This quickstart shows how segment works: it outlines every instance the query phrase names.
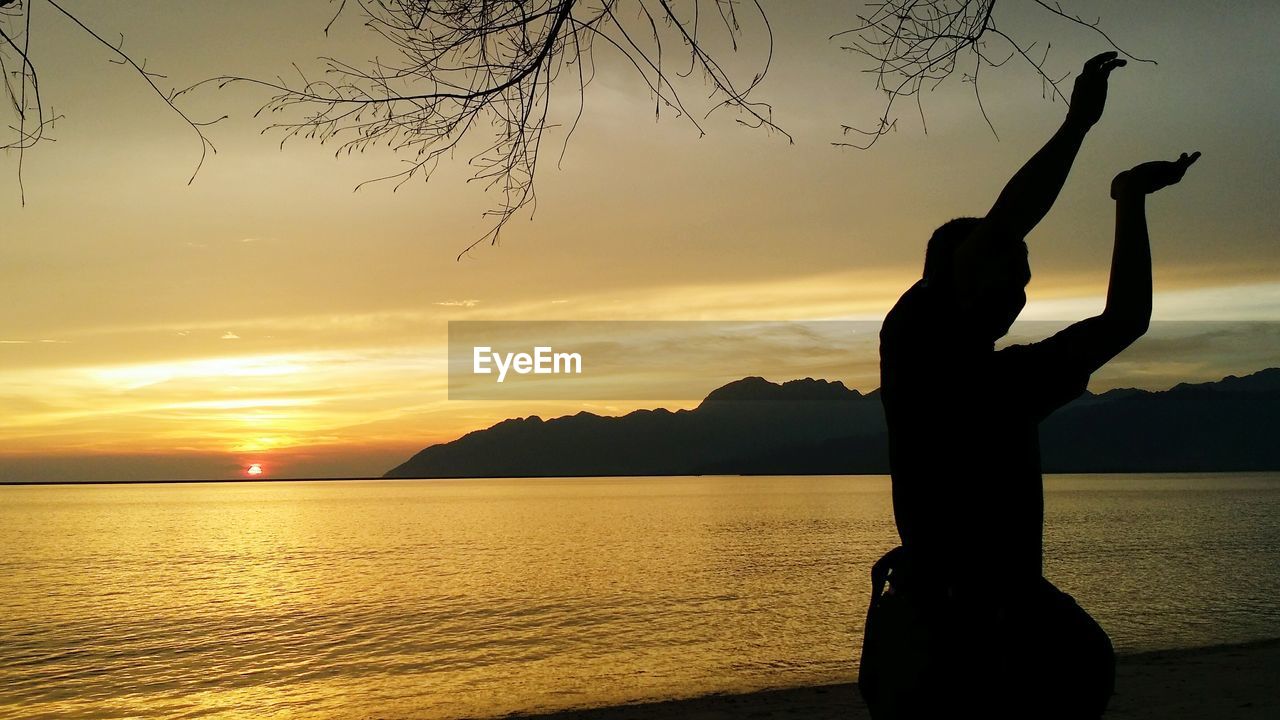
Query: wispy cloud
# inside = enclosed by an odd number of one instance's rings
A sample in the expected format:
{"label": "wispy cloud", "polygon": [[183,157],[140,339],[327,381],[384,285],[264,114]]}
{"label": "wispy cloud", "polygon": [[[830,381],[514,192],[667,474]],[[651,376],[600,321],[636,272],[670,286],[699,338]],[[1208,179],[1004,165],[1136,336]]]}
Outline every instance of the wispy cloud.
{"label": "wispy cloud", "polygon": [[[1226,286],[1162,290],[1156,289],[1153,300],[1153,320],[1176,321],[1280,321],[1280,283],[1270,282]],[[1101,312],[1105,304],[1105,286],[1094,289],[1081,288],[1073,290],[1069,287],[1058,291],[1043,299],[1033,299],[1020,317],[1029,320],[1064,320],[1085,318]]]}
{"label": "wispy cloud", "polygon": [[69,340],[49,339],[26,340],[22,339],[6,339],[0,340],[0,344],[22,345],[33,344],[70,344]]}
{"label": "wispy cloud", "polygon": [[[223,453],[238,461],[247,453],[283,454],[321,446],[357,453],[376,444],[410,446],[448,440],[506,417],[572,414],[582,409],[618,413],[658,405],[675,409],[684,401],[450,400],[447,390],[448,320],[464,307],[467,319],[514,321],[563,319],[568,305],[575,320],[767,320],[866,319],[872,328],[912,278],[848,270],[813,276],[568,293],[511,302],[465,299],[423,303],[417,307],[341,313],[187,319],[67,333],[73,344],[41,345],[40,331],[3,340],[0,452],[195,452]],[[1162,324],[1093,379],[1094,391],[1120,386],[1159,387],[1249,373],[1280,358],[1280,332],[1272,328],[1212,327],[1207,323],[1188,323],[1184,332],[1168,332]],[[752,374],[778,381],[808,376],[841,381],[865,391],[879,385],[873,331],[859,350],[833,351],[822,337],[756,338],[779,352],[751,353],[726,339],[708,347],[682,347],[679,351],[699,361],[709,379],[698,391],[712,390],[714,370],[738,376]],[[1155,307],[1193,316],[1198,303],[1212,304],[1220,314],[1280,318],[1280,283],[1158,293]],[[1097,287],[1054,287],[1040,316],[1077,320],[1102,308]],[[632,346],[652,355],[675,351],[656,338],[635,337]],[[723,367],[712,355],[738,349],[741,363]]]}

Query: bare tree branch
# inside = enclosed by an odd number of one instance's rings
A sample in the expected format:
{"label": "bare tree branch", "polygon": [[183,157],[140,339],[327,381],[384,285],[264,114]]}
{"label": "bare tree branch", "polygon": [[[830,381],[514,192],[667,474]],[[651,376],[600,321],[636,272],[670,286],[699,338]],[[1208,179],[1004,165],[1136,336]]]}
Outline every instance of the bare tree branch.
{"label": "bare tree branch", "polygon": [[[771,105],[752,98],[774,60],[772,26],[759,0],[330,0],[338,8],[323,29],[326,35],[339,18],[357,6],[362,23],[385,42],[392,53],[356,62],[321,57],[323,72],[314,78],[295,65],[297,80],[220,76],[177,91],[161,91],[155,74],[104,37],[56,0],[42,1],[115,54],[117,63],[131,67],[196,134],[202,146],[196,173],[213,147],[201,129],[211,123],[193,122],[175,103],[184,94],[206,85],[252,84],[274,93],[256,112],[279,118],[263,131],[280,131],[281,144],[296,136],[336,144],[335,154],[349,154],[384,145],[403,158],[403,168],[355,186],[390,180],[396,190],[415,177],[429,181],[441,160],[479,138],[479,151],[468,145],[474,180],[496,196],[486,232],[460,252],[459,259],[482,242],[497,243],[501,230],[518,211],[536,208],[535,178],[544,132],[551,128],[552,88],[577,93],[577,107],[560,148],[561,159],[584,111],[586,89],[595,76],[595,44],[622,57],[646,84],[659,118],[664,109],[686,120],[701,135],[707,118],[719,111],[733,112],[738,123],[792,137],[773,122]],[[994,135],[995,126],[982,101],[979,78],[1017,58],[1035,70],[1046,98],[1068,100],[1058,85],[1070,75],[1054,77],[1046,67],[1051,44],[1016,40],[996,25],[996,0],[880,0],[867,3],[856,27],[829,36],[846,50],[869,60],[876,87],[885,93],[886,101],[872,128],[842,126],[843,135],[861,138],[833,145],[866,149],[896,127],[898,100],[909,97],[928,132],[923,97],[961,69],[960,81],[973,83],[977,109]],[[44,140],[57,115],[46,115],[31,49],[32,0],[0,0],[0,65],[5,92],[15,116],[14,139],[0,148],[18,150],[20,186],[23,151]],[[1087,29],[1130,58],[1095,21],[1086,20],[1055,1],[1038,0],[1019,6]],[[727,58],[742,47],[760,53],[754,73],[743,82],[726,68]],[[696,74],[708,92],[706,112],[688,106],[678,84]]]}
{"label": "bare tree branch", "polygon": [[[18,117],[18,127],[8,126],[17,133],[17,139],[0,145],[3,150],[17,149],[18,155],[17,177],[21,204],[25,206],[25,187],[23,181],[25,150],[44,138],[45,129],[53,124],[57,117],[45,119],[40,95],[38,77],[34,65],[30,59],[30,11],[22,13],[20,7],[15,8],[18,0],[6,0],[0,3],[0,56],[0,69],[4,74],[7,94]],[[22,43],[21,48],[3,28],[3,21],[14,17],[22,17],[24,26],[21,35]],[[8,50],[18,54],[20,69],[14,72],[18,77],[19,89],[14,90],[7,65],[4,61],[4,55]],[[33,131],[28,132],[28,113],[35,112],[35,125]],[[28,106],[28,88],[31,89],[32,105]]]}
{"label": "bare tree branch", "polygon": [[[31,21],[36,0],[0,0],[0,71],[3,75],[6,97],[18,124],[8,126],[16,135],[13,139],[0,143],[0,150],[16,150],[18,155],[18,178],[21,201],[25,206],[25,190],[22,180],[22,170],[26,151],[43,141],[53,141],[46,133],[61,116],[55,114],[46,116],[44,100],[40,92],[39,78],[30,50],[32,38]],[[200,142],[201,155],[187,184],[193,182],[208,153],[217,151],[201,129],[223,118],[207,122],[195,122],[174,104],[177,92],[161,90],[155,81],[165,76],[145,69],[145,61],[140,63],[123,50],[123,35],[116,44],[109,41],[56,0],[42,1],[96,41],[110,50],[118,58],[112,61],[132,68],[193,131]],[[21,23],[21,31],[14,30]]]}
{"label": "bare tree branch", "polygon": [[[870,59],[875,65],[865,71],[876,75],[876,87],[886,93],[885,105],[874,126],[868,129],[842,125],[843,134],[860,136],[860,142],[835,142],[836,146],[868,149],[881,137],[896,128],[895,105],[900,98],[913,98],[924,121],[922,91],[935,89],[955,71],[962,58],[972,57],[973,74],[962,73],[962,81],[973,82],[978,109],[994,135],[995,128],[982,103],[978,82],[983,66],[998,68],[1014,56],[1023,59],[1040,78],[1045,96],[1070,103],[1059,87],[1070,73],[1054,78],[1046,69],[1050,45],[1046,42],[1043,52],[1033,55],[1037,42],[1024,45],[996,27],[995,0],[886,0],[866,4],[871,12],[859,16],[861,25],[832,35],[831,39],[842,38],[848,43],[841,48]],[[1064,19],[1093,31],[1119,52],[1135,60],[1150,63],[1123,50],[1099,27],[1099,21],[1091,22],[1069,12],[1060,5],[1035,0],[1034,5],[1060,19]],[[993,59],[985,40],[990,37],[1002,40],[1009,54],[1002,59]]]}
{"label": "bare tree branch", "polygon": [[[442,157],[453,154],[465,137],[489,134],[482,149],[472,154],[473,178],[497,196],[496,206],[485,213],[492,223],[487,232],[464,249],[459,258],[482,242],[496,243],[503,227],[520,209],[536,207],[535,176],[543,135],[547,129],[552,93],[564,69],[571,68],[568,90],[578,94],[578,113],[567,133],[571,135],[582,112],[584,91],[594,75],[593,46],[597,40],[621,54],[645,82],[654,99],[656,115],[668,108],[704,132],[674,83],[698,69],[714,102],[701,119],[721,110],[735,111],[741,123],[786,134],[773,122],[771,106],[749,98],[768,70],[772,54],[772,33],[763,10],[755,0],[751,4],[763,30],[767,52],[761,67],[747,83],[737,83],[711,48],[701,5],[713,4],[733,50],[744,34],[735,0],[359,0],[365,24],[396,50],[396,58],[356,64],[323,57],[324,75],[313,79],[298,69],[298,82],[269,82],[243,77],[219,77],[208,81],[220,86],[246,81],[277,93],[258,111],[284,115],[295,109],[305,113],[300,120],[283,120],[267,128],[284,132],[284,140],[299,136],[338,144],[336,154],[359,152],[381,144],[407,156],[405,168],[368,182],[393,181],[397,189],[414,176],[429,179]],[[670,45],[677,45],[687,71],[669,69]]]}

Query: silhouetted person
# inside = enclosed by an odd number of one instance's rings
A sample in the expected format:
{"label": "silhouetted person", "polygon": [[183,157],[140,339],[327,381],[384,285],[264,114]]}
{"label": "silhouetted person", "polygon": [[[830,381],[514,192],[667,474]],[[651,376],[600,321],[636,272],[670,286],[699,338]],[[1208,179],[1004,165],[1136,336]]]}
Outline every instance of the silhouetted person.
{"label": "silhouetted person", "polygon": [[1115,242],[1105,311],[1037,343],[993,349],[1024,307],[1030,274],[1025,236],[1045,215],[1058,195],[1086,133],[1102,114],[1110,71],[1125,64],[1113,51],[1090,59],[1075,82],[1069,112],[1059,131],[1015,174],[985,218],[956,218],[937,229],[928,243],[922,279],[905,292],[885,319],[880,335],[882,396],[888,426],[894,514],[902,544],[876,564],[859,685],[874,718],[1098,718],[1114,688],[1114,656],[1109,637],[1084,610],[1042,576],[1043,497],[1037,426],[1049,413],[1083,393],[1091,374],[1147,331],[1151,310],[1151,265],[1144,206],[1145,195],[1177,182],[1198,155],[1142,164],[1116,176],[1110,190],[1116,202]]}

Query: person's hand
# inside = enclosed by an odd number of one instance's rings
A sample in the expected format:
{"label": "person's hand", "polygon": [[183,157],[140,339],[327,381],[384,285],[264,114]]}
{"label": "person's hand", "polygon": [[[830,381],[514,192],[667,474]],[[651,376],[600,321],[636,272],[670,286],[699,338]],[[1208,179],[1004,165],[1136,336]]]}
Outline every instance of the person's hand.
{"label": "person's hand", "polygon": [[1127,60],[1117,58],[1118,52],[1110,51],[1096,56],[1087,61],[1075,81],[1066,122],[1082,130],[1088,130],[1101,118],[1106,98],[1108,77],[1113,69],[1126,66]]}
{"label": "person's hand", "polygon": [[1176,161],[1154,161],[1140,164],[1129,170],[1121,172],[1113,179],[1111,187],[1111,198],[1116,199],[1126,196],[1140,196],[1153,193],[1165,187],[1178,183],[1182,178],[1185,172],[1201,155],[1198,151],[1189,155],[1183,152]]}

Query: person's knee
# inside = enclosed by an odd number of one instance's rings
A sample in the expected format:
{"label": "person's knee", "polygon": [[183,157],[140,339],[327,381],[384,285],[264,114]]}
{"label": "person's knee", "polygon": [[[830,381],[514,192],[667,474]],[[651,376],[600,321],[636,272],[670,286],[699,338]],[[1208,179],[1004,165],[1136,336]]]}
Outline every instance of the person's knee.
{"label": "person's knee", "polygon": [[1057,696],[1063,711],[1059,718],[1096,718],[1102,715],[1114,691],[1115,673],[1115,653],[1110,637],[1098,622],[1065,593],[1057,600],[1059,612],[1054,620],[1055,645],[1059,648],[1053,670],[1059,679]]}

